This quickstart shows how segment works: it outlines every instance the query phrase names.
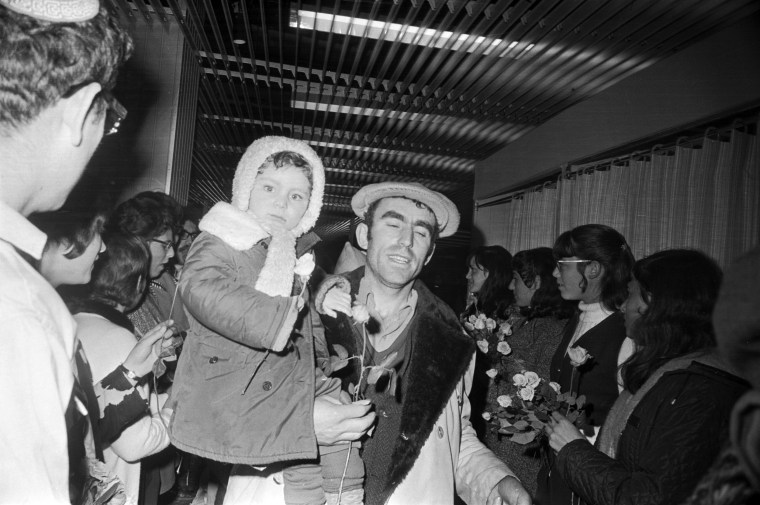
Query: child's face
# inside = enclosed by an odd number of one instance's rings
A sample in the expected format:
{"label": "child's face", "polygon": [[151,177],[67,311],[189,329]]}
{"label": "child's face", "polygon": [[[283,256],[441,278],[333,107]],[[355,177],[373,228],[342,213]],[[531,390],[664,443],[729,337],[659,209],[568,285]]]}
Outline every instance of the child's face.
{"label": "child's face", "polygon": [[272,230],[283,229],[292,230],[299,224],[308,207],[311,191],[311,186],[306,176],[299,168],[286,165],[279,168],[272,166],[265,167],[257,176],[250,197],[248,211],[256,217],[261,225]]}

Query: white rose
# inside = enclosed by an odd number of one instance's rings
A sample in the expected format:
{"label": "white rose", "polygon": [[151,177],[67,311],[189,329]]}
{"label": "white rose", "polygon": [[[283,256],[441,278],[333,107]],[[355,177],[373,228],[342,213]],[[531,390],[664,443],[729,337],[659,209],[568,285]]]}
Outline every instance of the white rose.
{"label": "white rose", "polygon": [[549,386],[558,394],[560,393],[560,389],[561,389],[559,384],[555,382],[549,382]]}
{"label": "white rose", "polygon": [[486,328],[490,331],[493,331],[496,327],[496,323],[493,319],[489,318],[488,317],[485,321]]}
{"label": "white rose", "polygon": [[581,347],[572,347],[567,350],[568,356],[570,359],[572,366],[578,367],[588,362],[592,357],[585,348]]}
{"label": "white rose", "polygon": [[498,375],[498,371],[497,370],[492,368],[486,371],[486,375],[492,379],[496,377]]}
{"label": "white rose", "polygon": [[512,325],[507,322],[505,322],[500,325],[499,330],[500,333],[506,336],[508,336],[512,334]]}
{"label": "white rose", "polygon": [[507,342],[503,341],[497,344],[497,351],[502,354],[504,355],[508,355],[512,352],[511,348]]}
{"label": "white rose", "polygon": [[497,401],[499,405],[503,408],[511,407],[512,403],[512,398],[508,395],[501,395],[497,397]]}
{"label": "white rose", "polygon": [[303,277],[311,275],[315,267],[315,262],[313,253],[307,253],[297,259],[296,264],[294,269],[294,273],[298,275]]}
{"label": "white rose", "polygon": [[540,378],[536,373],[531,371],[527,371],[524,375],[528,381],[528,385],[532,387],[534,387],[540,382]]}
{"label": "white rose", "polygon": [[528,386],[525,387],[519,390],[519,394],[522,399],[526,401],[530,401],[533,399],[535,392],[533,388]]}
{"label": "white rose", "polygon": [[527,378],[522,374],[515,374],[513,377],[513,381],[514,385],[520,387],[527,386],[528,382]]}
{"label": "white rose", "polygon": [[477,345],[480,351],[484,353],[487,353],[489,348],[489,344],[488,343],[485,339],[482,339],[477,341]]}
{"label": "white rose", "polygon": [[487,421],[490,421],[491,419],[491,414],[488,412],[483,412],[482,414],[482,418]]}
{"label": "white rose", "polygon": [[474,323],[475,330],[476,329],[481,330],[485,329],[486,324],[484,319],[478,318]]}

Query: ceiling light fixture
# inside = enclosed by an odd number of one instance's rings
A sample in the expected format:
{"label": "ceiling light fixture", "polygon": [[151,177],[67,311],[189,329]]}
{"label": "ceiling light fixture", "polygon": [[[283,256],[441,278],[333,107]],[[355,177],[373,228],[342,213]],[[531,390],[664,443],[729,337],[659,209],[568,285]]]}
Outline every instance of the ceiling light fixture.
{"label": "ceiling light fixture", "polygon": [[313,30],[337,34],[371,38],[388,42],[399,42],[437,48],[443,48],[450,43],[448,49],[455,51],[463,49],[471,53],[477,51],[484,44],[488,45],[483,51],[483,55],[497,55],[501,57],[507,56],[513,49],[518,48],[517,55],[522,56],[533,48],[533,44],[516,41],[506,41],[502,39],[468,34],[464,33],[459,34],[452,32],[395,23],[389,23],[347,16],[343,16],[303,10],[292,10],[289,23],[290,27]]}

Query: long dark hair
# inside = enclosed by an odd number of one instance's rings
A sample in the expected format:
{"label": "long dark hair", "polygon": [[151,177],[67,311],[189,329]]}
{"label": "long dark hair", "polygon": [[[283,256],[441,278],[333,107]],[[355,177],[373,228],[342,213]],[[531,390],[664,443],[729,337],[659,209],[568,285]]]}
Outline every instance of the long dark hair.
{"label": "long dark hair", "polygon": [[477,295],[477,309],[491,317],[505,317],[508,308],[514,301],[514,297],[509,288],[512,275],[512,256],[503,246],[481,246],[472,251],[467,260],[468,266],[473,259],[478,267],[487,271],[488,275]]}
{"label": "long dark hair", "polygon": [[636,351],[622,366],[622,376],[627,389],[634,394],[654,371],[668,360],[702,349],[716,345],[711,316],[717,297],[723,273],[716,262],[700,251],[683,249],[672,249],[658,252],[637,262],[633,269],[633,279],[639,284],[643,301],[647,304],[646,311],[631,325],[629,337],[635,341]]}
{"label": "long dark hair", "polygon": [[149,274],[150,258],[150,253],[148,248],[140,238],[127,234],[115,232],[104,235],[104,239],[107,249],[94,265],[90,286],[91,290],[90,298],[111,306],[122,305],[128,311],[137,305],[144,293]]}
{"label": "long dark hair", "polygon": [[[601,301],[603,306],[610,311],[617,310],[627,296],[627,286],[634,261],[630,248],[621,234],[609,226],[598,224],[586,224],[562,233],[555,242],[553,249],[553,255],[556,260],[569,257],[575,257],[586,260],[596,261],[604,267],[604,277],[601,284]],[[583,277],[581,287],[584,291],[588,283],[585,276],[586,264],[580,263],[577,267]]]}
{"label": "long dark hair", "polygon": [[573,314],[576,304],[572,301],[564,300],[561,296],[556,280],[552,274],[555,267],[555,263],[551,247],[541,247],[522,251],[515,254],[512,261],[512,268],[520,277],[527,287],[532,287],[536,277],[540,277],[540,285],[532,297],[530,306],[521,308],[521,312],[528,320],[540,317],[553,317],[557,319],[567,319]]}

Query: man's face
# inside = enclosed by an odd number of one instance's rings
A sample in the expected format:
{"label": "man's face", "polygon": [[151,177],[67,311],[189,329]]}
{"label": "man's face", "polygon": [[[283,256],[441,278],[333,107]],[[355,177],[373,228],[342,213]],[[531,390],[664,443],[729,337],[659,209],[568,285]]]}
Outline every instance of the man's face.
{"label": "man's face", "polygon": [[176,246],[176,254],[179,263],[184,264],[193,241],[200,231],[197,226],[192,220],[186,220],[183,225],[183,228],[179,235],[179,239]]}
{"label": "man's face", "polygon": [[406,286],[415,280],[423,267],[432,256],[432,235],[436,225],[435,217],[431,210],[422,204],[403,198],[383,198],[376,207],[371,231],[364,224],[358,229],[360,246],[367,248],[367,266],[377,280],[388,287],[399,288]]}

